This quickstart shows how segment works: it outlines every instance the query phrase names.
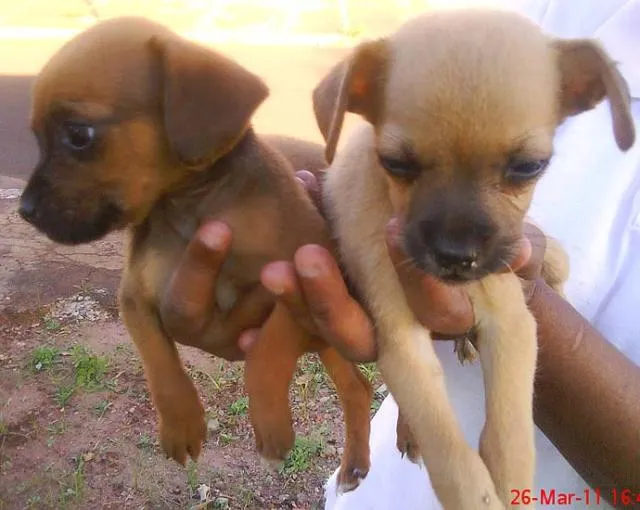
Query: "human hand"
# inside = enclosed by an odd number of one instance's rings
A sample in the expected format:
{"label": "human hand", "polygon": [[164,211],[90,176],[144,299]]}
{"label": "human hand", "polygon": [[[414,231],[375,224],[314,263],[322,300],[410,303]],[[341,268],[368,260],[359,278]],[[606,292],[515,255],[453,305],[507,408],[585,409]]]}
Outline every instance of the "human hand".
{"label": "human hand", "polygon": [[[295,255],[293,262],[280,261],[269,264],[263,269],[261,279],[264,286],[286,305],[299,321],[312,328],[341,352],[345,357],[354,361],[374,361],[377,356],[373,325],[362,307],[351,295],[335,260],[327,250],[318,245],[302,246]],[[434,277],[403,263],[407,257],[398,245],[397,226],[393,220],[387,228],[387,245],[409,303],[418,320],[431,331],[435,339],[452,339],[466,334],[475,323],[472,305],[463,287],[446,285]],[[504,271],[512,271],[524,278],[536,279],[540,272],[545,236],[537,228],[527,224],[515,258]],[[319,207],[320,200],[319,184],[311,172],[299,172],[298,177]],[[258,340],[259,330],[248,330],[239,339],[240,348],[246,351]]]}

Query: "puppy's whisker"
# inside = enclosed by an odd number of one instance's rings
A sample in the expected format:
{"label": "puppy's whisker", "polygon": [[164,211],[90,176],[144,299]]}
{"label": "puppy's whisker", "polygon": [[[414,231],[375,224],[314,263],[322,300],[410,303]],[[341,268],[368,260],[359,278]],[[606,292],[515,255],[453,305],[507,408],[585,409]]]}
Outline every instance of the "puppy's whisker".
{"label": "puppy's whisker", "polygon": [[504,259],[500,258],[500,263],[504,265],[509,271],[510,273],[515,274],[515,272],[510,264]]}
{"label": "puppy's whisker", "polygon": [[413,259],[409,257],[408,257],[397,264],[396,263],[396,268],[399,269],[404,269],[408,268],[409,269],[413,269],[417,268],[417,267]]}

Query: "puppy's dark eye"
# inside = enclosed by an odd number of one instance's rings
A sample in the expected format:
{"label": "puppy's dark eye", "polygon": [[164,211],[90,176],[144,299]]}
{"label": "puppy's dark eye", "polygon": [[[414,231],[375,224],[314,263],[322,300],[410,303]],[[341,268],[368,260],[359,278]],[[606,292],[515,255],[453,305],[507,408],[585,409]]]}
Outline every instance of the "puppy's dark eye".
{"label": "puppy's dark eye", "polygon": [[549,160],[545,159],[540,160],[526,161],[514,161],[510,163],[506,170],[505,175],[506,178],[515,183],[522,182],[533,179],[542,174],[549,164]]}
{"label": "puppy's dark eye", "polygon": [[400,179],[411,180],[416,178],[420,170],[417,164],[413,162],[399,159],[396,159],[379,155],[379,161],[382,167],[391,175]]}
{"label": "puppy's dark eye", "polygon": [[80,151],[85,150],[92,145],[96,138],[96,131],[94,127],[86,124],[70,123],[66,123],[64,127],[62,139],[63,144],[70,149],[76,151]]}

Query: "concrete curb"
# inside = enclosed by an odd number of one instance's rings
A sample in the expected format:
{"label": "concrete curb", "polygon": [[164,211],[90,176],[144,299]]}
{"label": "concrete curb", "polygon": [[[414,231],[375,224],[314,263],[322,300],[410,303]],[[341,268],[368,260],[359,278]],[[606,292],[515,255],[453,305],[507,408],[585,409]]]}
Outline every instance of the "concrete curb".
{"label": "concrete curb", "polygon": [[[188,38],[206,44],[230,44],[272,46],[335,47],[340,48],[351,47],[358,43],[358,38],[344,36],[339,34],[280,34],[252,29],[253,30],[218,30],[214,35],[203,31],[186,31],[178,33]],[[70,39],[90,26],[83,28],[71,28],[11,27],[0,27],[0,41],[7,40],[25,40]]]}

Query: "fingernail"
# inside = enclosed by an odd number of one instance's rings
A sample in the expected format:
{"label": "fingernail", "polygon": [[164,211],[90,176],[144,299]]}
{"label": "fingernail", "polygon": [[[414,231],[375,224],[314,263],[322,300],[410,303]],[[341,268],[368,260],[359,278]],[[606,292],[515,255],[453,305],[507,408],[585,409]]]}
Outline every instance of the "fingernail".
{"label": "fingernail", "polygon": [[317,278],[326,273],[325,265],[320,258],[309,253],[304,256],[300,256],[297,262],[297,269],[300,275],[305,278]]}
{"label": "fingernail", "polygon": [[273,264],[267,266],[263,269],[261,281],[265,288],[275,295],[279,296],[284,293],[283,277],[284,277],[280,268],[277,265]]}
{"label": "fingernail", "polygon": [[260,330],[255,329],[245,331],[241,334],[238,340],[238,345],[241,350],[246,353],[254,346],[258,339]]}
{"label": "fingernail", "polygon": [[224,224],[218,223],[213,223],[202,229],[199,235],[200,240],[205,246],[211,250],[216,251],[223,249],[227,237],[229,233],[229,229]]}

